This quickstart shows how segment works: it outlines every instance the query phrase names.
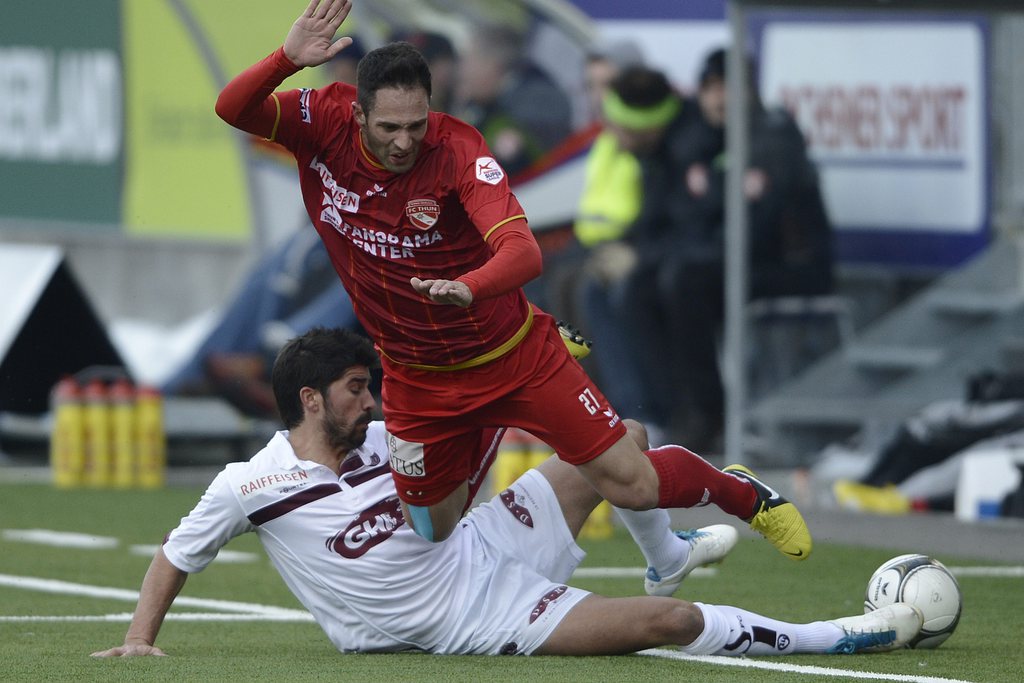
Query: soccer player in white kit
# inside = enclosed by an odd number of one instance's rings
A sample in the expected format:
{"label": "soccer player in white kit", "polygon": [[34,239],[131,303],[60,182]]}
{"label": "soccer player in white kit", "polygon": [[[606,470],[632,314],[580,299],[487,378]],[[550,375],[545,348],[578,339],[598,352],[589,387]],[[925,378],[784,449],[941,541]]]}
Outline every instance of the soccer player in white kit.
{"label": "soccer player in white kit", "polygon": [[[139,601],[123,645],[93,654],[97,656],[163,655],[154,643],[162,621],[189,574],[203,570],[232,537],[255,531],[280,575],[339,650],[346,652],[425,651],[440,654],[513,654],[590,655],[624,653],[672,643],[691,654],[773,654],[878,651],[901,647],[921,629],[920,612],[902,603],[869,614],[804,624],[788,624],[733,607],[692,603],[668,597],[607,598],[565,585],[584,555],[574,536],[600,499],[575,468],[553,457],[491,500],[471,511],[447,541],[433,544],[417,535],[404,521],[388,463],[387,433],[382,422],[371,422],[370,368],[378,361],[373,348],[364,338],[346,331],[319,328],[289,342],[280,353],[273,372],[274,391],[285,426],[251,461],[228,464],[157,552],[144,579]],[[713,527],[684,537],[690,551],[674,585],[697,566],[723,557],[735,541],[735,534]],[[480,447],[495,450],[502,431],[496,429]],[[636,422],[630,428],[637,441],[645,437]]]}

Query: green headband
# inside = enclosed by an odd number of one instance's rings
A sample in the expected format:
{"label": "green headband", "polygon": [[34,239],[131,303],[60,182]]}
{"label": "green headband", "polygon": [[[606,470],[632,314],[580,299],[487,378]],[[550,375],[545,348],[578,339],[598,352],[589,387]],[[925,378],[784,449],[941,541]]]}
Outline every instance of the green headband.
{"label": "green headband", "polygon": [[680,100],[674,95],[670,94],[662,101],[654,106],[642,108],[628,105],[613,91],[608,90],[603,97],[602,108],[605,119],[611,123],[632,130],[641,130],[659,128],[668,124],[677,114],[680,108]]}

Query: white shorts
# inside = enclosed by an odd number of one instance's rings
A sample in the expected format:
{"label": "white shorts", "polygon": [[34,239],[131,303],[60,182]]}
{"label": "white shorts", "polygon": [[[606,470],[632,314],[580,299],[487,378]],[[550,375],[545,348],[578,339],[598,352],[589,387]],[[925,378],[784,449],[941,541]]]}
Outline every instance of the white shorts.
{"label": "white shorts", "polygon": [[436,651],[441,654],[531,654],[543,643],[571,609],[591,593],[564,585],[585,555],[572,536],[550,484],[540,473],[531,470],[518,479],[508,490],[472,511],[462,523],[474,537],[474,571],[472,609],[466,611],[448,643]]}

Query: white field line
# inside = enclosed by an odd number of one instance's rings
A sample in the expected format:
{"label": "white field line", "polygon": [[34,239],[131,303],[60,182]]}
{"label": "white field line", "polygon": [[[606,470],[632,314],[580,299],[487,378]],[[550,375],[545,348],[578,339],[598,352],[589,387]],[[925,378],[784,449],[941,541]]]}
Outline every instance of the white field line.
{"label": "white field line", "polygon": [[[1024,577],[1024,566],[973,566],[967,567],[949,566],[948,568],[955,576],[994,578],[1019,578]],[[595,578],[628,579],[643,578],[646,570],[640,567],[581,567],[574,572],[573,577],[578,578]],[[717,575],[718,570],[714,568],[702,567],[693,571],[688,577],[700,577],[709,578]]]}
{"label": "white field line", "polygon": [[[817,666],[807,666],[744,658],[688,655],[677,651],[650,648],[637,654],[663,658],[800,674],[912,683],[971,683],[960,679],[896,674],[876,673]],[[276,621],[313,622],[312,615],[304,611],[249,603],[178,596],[175,601],[177,605],[219,609],[238,614],[208,613],[169,613],[165,619],[180,621]],[[61,581],[0,574],[0,585],[36,591],[87,596],[135,602],[139,596],[136,591],[78,584]],[[76,616],[0,616],[0,623],[23,622],[130,622],[132,613]]]}
{"label": "white field line", "polygon": [[817,676],[841,677],[883,681],[895,681],[907,683],[971,683],[960,679],[901,674],[879,673],[818,666],[792,664],[780,662],[750,659],[743,657],[706,656],[690,655],[677,651],[658,649],[650,649],[637,653],[643,655],[716,665],[730,666]]}
{"label": "white field line", "polygon": [[5,529],[2,533],[4,540],[15,541],[68,548],[89,549],[105,549],[116,548],[119,544],[119,540],[115,538],[75,532],[63,532],[44,529]]}
{"label": "white field line", "polygon": [[[4,540],[76,549],[97,550],[117,548],[120,544],[119,539],[83,533],[57,531],[45,529],[4,529],[1,536]],[[222,549],[213,561],[221,563],[246,563],[256,561],[259,556],[255,553]],[[129,547],[130,554],[152,556],[156,551],[158,545],[133,545]]]}
{"label": "white field line", "polygon": [[[256,553],[221,549],[214,560],[214,562],[234,564],[237,563],[248,563],[256,561],[260,556]],[[132,555],[152,557],[160,546],[156,545],[133,545],[129,547],[129,551]]]}
{"label": "white field line", "polygon": [[[295,615],[255,614],[204,613],[200,612],[188,613],[181,613],[171,612],[166,615],[165,621],[199,622],[304,622],[314,623],[314,619],[310,613],[296,611]],[[117,613],[102,615],[59,616],[34,615],[22,616],[0,616],[0,623],[64,622],[118,622],[129,623],[133,617],[133,613]]]}
{"label": "white field line", "polygon": [[[576,570],[573,574],[573,578],[599,578],[627,579],[644,578],[647,569],[640,567],[583,567]],[[718,569],[703,567],[694,570],[686,577],[702,577],[706,578],[716,576]]]}
{"label": "white field line", "polygon": [[975,577],[998,578],[1017,578],[1024,577],[1024,567],[1020,566],[979,566],[961,567],[951,566],[947,568],[956,576]]}
{"label": "white field line", "polygon": [[[73,583],[56,580],[0,574],[0,586],[4,586],[57,594],[76,595],[133,602],[137,602],[139,595],[137,591]],[[178,595],[174,604],[180,607],[192,607],[271,617],[295,617],[301,615],[308,615],[307,611],[258,604],[223,600],[198,598]]]}

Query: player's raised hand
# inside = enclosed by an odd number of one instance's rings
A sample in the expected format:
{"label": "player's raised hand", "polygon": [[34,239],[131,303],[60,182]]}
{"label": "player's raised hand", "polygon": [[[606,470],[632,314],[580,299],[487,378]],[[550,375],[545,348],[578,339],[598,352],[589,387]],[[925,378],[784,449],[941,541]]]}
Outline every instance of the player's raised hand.
{"label": "player's raised hand", "polygon": [[138,643],[132,643],[112,648],[107,650],[94,652],[89,656],[98,658],[115,657],[152,656],[168,656],[161,649],[155,646]]}
{"label": "player's raised hand", "polygon": [[411,287],[419,293],[430,298],[433,302],[456,305],[462,307],[467,307],[473,302],[473,294],[467,285],[459,281],[437,279],[423,280],[413,276],[410,280]]}
{"label": "player's raised hand", "polygon": [[351,10],[353,0],[311,0],[305,11],[293,24],[284,42],[284,54],[296,65],[302,67],[318,66],[328,61],[353,42],[350,37],[344,37],[334,40],[336,32]]}

